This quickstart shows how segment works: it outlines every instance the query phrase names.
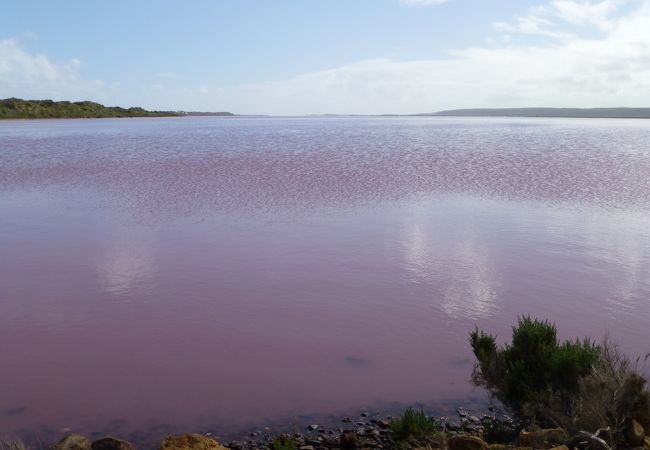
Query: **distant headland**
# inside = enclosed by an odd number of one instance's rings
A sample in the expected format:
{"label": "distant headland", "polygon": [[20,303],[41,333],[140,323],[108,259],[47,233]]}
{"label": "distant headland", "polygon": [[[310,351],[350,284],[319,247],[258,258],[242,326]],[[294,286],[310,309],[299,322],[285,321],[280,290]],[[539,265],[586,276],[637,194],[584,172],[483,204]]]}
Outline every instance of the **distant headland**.
{"label": "distant headland", "polygon": [[493,108],[471,109],[462,109],[448,110],[431,113],[415,114],[418,116],[445,116],[468,117],[547,117],[572,118],[650,118],[650,108],[628,108],[624,107],[608,108],[534,108]]}
{"label": "distant headland", "polygon": [[170,117],[194,115],[225,116],[235,116],[228,112],[196,112],[174,111],[150,111],[140,107],[125,108],[114,106],[107,106],[91,101],[81,101],[77,102],[45,100],[27,100],[15,98],[0,99],[0,119],[38,119],[61,118],[115,118],[138,117]]}

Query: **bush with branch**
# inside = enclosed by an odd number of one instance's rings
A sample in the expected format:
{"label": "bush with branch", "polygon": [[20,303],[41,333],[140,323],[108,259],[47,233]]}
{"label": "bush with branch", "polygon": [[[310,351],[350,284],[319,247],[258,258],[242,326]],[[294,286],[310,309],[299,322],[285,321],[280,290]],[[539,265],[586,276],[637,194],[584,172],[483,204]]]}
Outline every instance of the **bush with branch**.
{"label": "bush with branch", "polygon": [[569,431],[609,429],[609,444],[622,445],[624,432],[633,418],[650,431],[650,393],[646,388],[646,380],[641,374],[641,359],[631,360],[619,352],[617,347],[607,338],[598,346],[590,338],[562,342],[558,340],[556,326],[550,323],[525,316],[519,318],[517,325],[513,328],[511,344],[497,346],[496,337],[478,329],[470,333],[470,344],[477,361],[473,381],[486,387],[503,403],[514,411],[525,423],[543,426],[561,426]]}

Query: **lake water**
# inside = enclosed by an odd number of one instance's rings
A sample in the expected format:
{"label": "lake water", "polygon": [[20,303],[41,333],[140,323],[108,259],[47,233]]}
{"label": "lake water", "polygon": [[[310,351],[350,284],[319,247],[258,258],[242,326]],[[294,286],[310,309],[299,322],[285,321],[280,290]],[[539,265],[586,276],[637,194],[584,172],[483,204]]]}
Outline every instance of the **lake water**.
{"label": "lake water", "polygon": [[41,432],[155,429],[214,430],[218,433],[287,416],[384,408],[394,403],[457,404],[486,398],[469,383],[473,363],[466,336],[477,325],[506,338],[518,314],[530,314],[556,322],[562,337],[611,335],[625,351],[638,355],[650,350],[650,121],[589,119],[443,118],[204,118],[0,121],[0,431]]}

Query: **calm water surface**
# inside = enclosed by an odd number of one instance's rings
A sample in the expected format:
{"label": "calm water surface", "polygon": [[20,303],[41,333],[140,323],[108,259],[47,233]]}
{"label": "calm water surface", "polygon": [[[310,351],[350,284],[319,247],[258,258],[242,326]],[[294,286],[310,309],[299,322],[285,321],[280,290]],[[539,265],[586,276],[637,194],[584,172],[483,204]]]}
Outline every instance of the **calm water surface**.
{"label": "calm water surface", "polygon": [[650,120],[381,118],[323,119],[182,118],[0,122],[0,430],[8,434],[20,430],[132,430],[165,424],[186,429],[214,427],[218,432],[287,415],[316,414],[417,401],[432,404],[484,397],[467,383],[473,366],[466,335],[476,324],[506,337],[518,314],[529,313],[555,321],[564,337],[612,334],[625,350],[638,355],[650,349]]}

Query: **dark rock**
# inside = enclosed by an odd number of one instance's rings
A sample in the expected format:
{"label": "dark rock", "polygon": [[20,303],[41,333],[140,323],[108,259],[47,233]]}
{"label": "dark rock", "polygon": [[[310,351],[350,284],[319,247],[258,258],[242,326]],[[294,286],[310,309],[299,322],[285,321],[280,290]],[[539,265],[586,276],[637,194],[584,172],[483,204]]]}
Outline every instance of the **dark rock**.
{"label": "dark rock", "polygon": [[359,444],[359,439],[357,435],[354,431],[344,431],[340,436],[340,446],[342,450],[346,450],[353,449],[357,448]]}
{"label": "dark rock", "polygon": [[330,448],[334,448],[339,446],[339,442],[338,438],[332,436],[328,436],[323,439],[323,445]]}
{"label": "dark rock", "polygon": [[381,419],[376,422],[376,424],[381,428],[389,428],[390,426],[390,421],[383,419]]}
{"label": "dark rock", "polygon": [[474,415],[471,415],[467,418],[469,418],[469,421],[475,424],[479,424],[481,421],[478,417]]}
{"label": "dark rock", "polygon": [[379,448],[381,444],[376,440],[371,438],[359,438],[359,444],[358,442],[359,447],[366,448],[370,447],[371,448]]}
{"label": "dark rock", "polygon": [[362,412],[361,414],[361,418],[362,417],[366,418],[369,417],[369,413],[365,412]]}
{"label": "dark rock", "polygon": [[91,446],[92,450],[135,450],[134,445],[127,441],[111,437],[106,437],[92,442]]}
{"label": "dark rock", "polygon": [[308,428],[309,430],[314,431],[318,429],[319,427],[319,425],[317,424],[312,424],[308,426]]}
{"label": "dark rock", "polygon": [[462,431],[463,428],[459,423],[455,422],[450,422],[446,424],[446,426],[447,430],[452,431]]}
{"label": "dark rock", "polygon": [[468,424],[463,427],[464,431],[465,431],[472,434],[478,434],[482,433],[483,429],[482,427],[476,425]]}
{"label": "dark rock", "polygon": [[352,419],[348,417],[344,417],[342,420],[343,423],[351,423],[352,421]]}
{"label": "dark rock", "polygon": [[51,450],[91,450],[91,444],[89,440],[85,437],[78,434],[71,434],[66,436],[52,446]]}

